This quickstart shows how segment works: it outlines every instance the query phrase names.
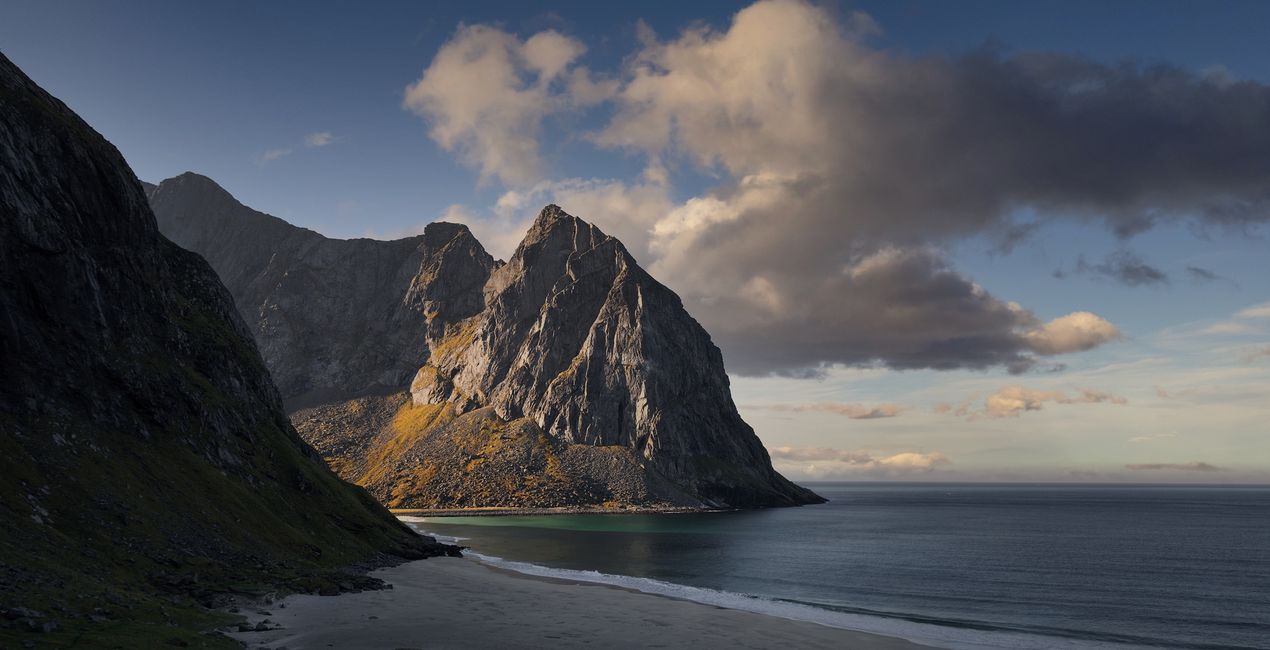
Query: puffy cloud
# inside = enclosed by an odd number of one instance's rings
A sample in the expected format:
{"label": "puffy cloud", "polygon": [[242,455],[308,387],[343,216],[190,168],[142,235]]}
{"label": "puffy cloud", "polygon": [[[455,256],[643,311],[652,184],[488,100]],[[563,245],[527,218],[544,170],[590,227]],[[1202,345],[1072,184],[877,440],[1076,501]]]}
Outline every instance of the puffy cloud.
{"label": "puffy cloud", "polygon": [[[1159,219],[1193,216],[1215,223],[1263,221],[1270,187],[1261,171],[1270,163],[1270,137],[1260,125],[1269,117],[1266,87],[1250,83],[1222,84],[1169,67],[1106,66],[1071,56],[980,52],[963,57],[907,57],[872,50],[846,36],[827,11],[800,1],[759,2],[738,13],[726,32],[696,27],[669,41],[651,41],[635,58],[616,100],[617,113],[595,142],[643,152],[654,168],[679,158],[724,171],[734,180],[688,203],[654,227],[655,272],[670,279],[724,345],[732,369],[750,373],[794,370],[829,363],[883,363],[896,367],[1026,367],[1031,349],[1017,333],[1026,323],[951,269],[927,244],[967,235],[1017,232],[1010,215],[1026,205],[1043,219],[1096,215],[1120,235],[1132,234]],[[841,271],[876,256],[880,270],[866,291]],[[1125,260],[1115,269],[1126,272],[1149,271]],[[1115,337],[1088,338],[1089,348]],[[929,308],[932,293],[945,298]]]}
{"label": "puffy cloud", "polygon": [[1041,390],[1031,389],[1018,385],[1013,385],[1002,388],[985,398],[981,408],[975,408],[972,400],[968,400],[955,407],[947,404],[936,405],[936,412],[952,414],[972,418],[991,418],[1016,417],[1026,411],[1038,411],[1043,409],[1045,403],[1064,404],[1097,403],[1128,404],[1125,398],[1107,393],[1090,389],[1077,389],[1077,394],[1072,395],[1060,390]]}
{"label": "puffy cloud", "polygon": [[824,447],[784,447],[770,448],[769,453],[776,464],[792,468],[795,473],[815,478],[828,478],[858,474],[897,475],[929,472],[953,462],[944,454],[939,452],[903,452],[879,457],[865,451],[847,451]]}
{"label": "puffy cloud", "polygon": [[1206,462],[1195,461],[1184,463],[1155,463],[1129,464],[1125,465],[1126,469],[1138,471],[1150,471],[1167,470],[1188,471],[1209,472],[1224,471],[1224,468],[1219,467]]}
{"label": "puffy cloud", "polygon": [[466,163],[479,169],[483,181],[495,178],[508,185],[525,186],[541,179],[538,136],[543,119],[550,114],[573,106],[603,100],[612,86],[591,80],[585,69],[572,66],[585,49],[581,42],[548,29],[524,40],[494,27],[475,25],[460,28],[451,40],[442,46],[420,78],[406,88],[403,106],[429,122],[429,136],[447,151],[457,152]]}
{"label": "puffy cloud", "polygon": [[1030,349],[1039,354],[1051,355],[1088,350],[1107,342],[1119,339],[1122,334],[1113,324],[1090,312],[1080,311],[1050,321],[1025,333],[1024,337]]}
{"label": "puffy cloud", "polygon": [[324,131],[307,134],[304,138],[305,145],[309,147],[322,147],[332,144],[336,139],[334,135],[328,131]]}
{"label": "puffy cloud", "polygon": [[820,402],[822,403],[786,405],[782,404],[772,405],[753,405],[748,408],[785,412],[820,412],[843,416],[852,419],[875,419],[897,417],[903,409],[897,404],[881,404],[874,406],[869,406],[858,404],[831,402]]}
{"label": "puffy cloud", "polygon": [[[1270,87],[1168,66],[1108,65],[1069,55],[982,50],[962,56],[914,56],[871,49],[858,38],[877,27],[856,15],[844,27],[830,11],[799,0],[762,0],[738,12],[725,30],[696,26],[666,40],[643,29],[642,45],[613,80],[595,81],[576,61],[583,49],[562,36],[536,64],[522,52],[528,43],[493,28],[466,27],[445,46],[407,97],[405,105],[429,118],[434,139],[483,171],[520,187],[539,179],[536,134],[545,114],[607,100],[612,115],[590,139],[599,146],[634,152],[647,160],[642,184],[600,183],[576,198],[596,200],[593,209],[561,205],[620,237],[652,272],[676,290],[724,350],[730,371],[746,374],[814,374],[833,364],[945,369],[1002,366],[1017,372],[1037,365],[1039,356],[1086,350],[1118,337],[1113,325],[1092,314],[1080,317],[1094,327],[1055,333],[1025,308],[993,296],[951,267],[945,245],[972,235],[1013,243],[1049,220],[1097,220],[1123,238],[1167,220],[1246,228],[1270,219],[1270,131]],[[721,178],[718,187],[684,201],[671,201],[673,170],[693,165]],[[1103,262],[1111,274],[1143,283],[1159,282],[1163,272],[1125,256]],[[638,188],[655,208],[628,219],[617,201]]]}

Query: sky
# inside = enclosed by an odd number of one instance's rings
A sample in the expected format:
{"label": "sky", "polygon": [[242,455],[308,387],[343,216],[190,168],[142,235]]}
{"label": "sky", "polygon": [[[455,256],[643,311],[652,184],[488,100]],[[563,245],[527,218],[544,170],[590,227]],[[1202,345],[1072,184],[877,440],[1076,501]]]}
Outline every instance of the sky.
{"label": "sky", "polygon": [[722,348],[738,405],[784,473],[796,479],[1270,483],[1270,48],[1264,38],[1270,3],[1130,2],[823,2],[569,3],[31,2],[0,3],[0,50],[118,146],[140,178],[155,183],[188,170],[212,177],[245,204],[330,236],[391,238],[414,234],[434,219],[466,222],[495,256],[507,258],[537,210],[552,201],[621,239],[646,269],[674,290]]}

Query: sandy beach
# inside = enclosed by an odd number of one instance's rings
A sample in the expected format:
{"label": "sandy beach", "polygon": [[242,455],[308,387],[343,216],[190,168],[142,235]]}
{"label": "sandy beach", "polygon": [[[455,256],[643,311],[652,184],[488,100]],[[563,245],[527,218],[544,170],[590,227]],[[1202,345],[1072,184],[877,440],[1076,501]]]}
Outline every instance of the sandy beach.
{"label": "sandy beach", "polygon": [[900,639],[706,605],[604,585],[532,577],[485,565],[472,558],[433,558],[377,571],[372,574],[394,585],[394,589],[329,597],[294,595],[267,608],[268,614],[249,612],[251,623],[267,619],[282,629],[230,634],[248,647],[297,650],[313,648],[481,648],[492,647],[549,648],[595,647],[610,648],[856,648],[868,650],[906,650],[926,647]]}

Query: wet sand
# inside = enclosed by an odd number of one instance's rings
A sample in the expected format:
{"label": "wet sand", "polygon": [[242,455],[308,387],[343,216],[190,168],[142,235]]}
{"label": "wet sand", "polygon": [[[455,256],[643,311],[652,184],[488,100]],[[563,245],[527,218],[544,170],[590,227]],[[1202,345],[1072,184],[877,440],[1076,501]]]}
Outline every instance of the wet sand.
{"label": "wet sand", "polygon": [[249,614],[251,624],[266,618],[283,629],[230,634],[248,647],[297,650],[316,648],[579,648],[821,648],[875,650],[916,650],[929,647],[894,638],[646,594],[612,586],[533,577],[492,567],[470,558],[432,558],[377,571],[371,574],[395,585],[393,589],[329,597],[295,595],[266,608],[269,615]]}

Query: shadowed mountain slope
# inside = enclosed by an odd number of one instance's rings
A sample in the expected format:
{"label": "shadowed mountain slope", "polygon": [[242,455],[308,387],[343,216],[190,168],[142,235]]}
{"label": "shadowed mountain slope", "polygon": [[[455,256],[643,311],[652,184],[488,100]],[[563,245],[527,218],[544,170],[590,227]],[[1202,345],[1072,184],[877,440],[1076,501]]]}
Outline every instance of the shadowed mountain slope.
{"label": "shadowed mountain slope", "polygon": [[446,223],[428,224],[423,234],[390,242],[368,239],[334,240],[246,207],[208,178],[189,172],[149,188],[148,194],[162,232],[174,242],[207,258],[233,296],[288,406],[296,407],[400,389],[427,358],[427,340],[443,333],[446,324],[477,314],[482,308],[481,289],[496,265],[465,226]]}
{"label": "shadowed mountain slope", "polygon": [[228,592],[325,591],[369,583],[340,568],[448,553],[456,550],[409,531],[361,489],[341,481],[296,433],[232,299],[205,261],[161,236],[143,190],[116,149],[0,55],[0,526],[0,607],[8,610],[0,623],[0,647],[16,646],[38,630],[41,643],[153,648],[162,644],[232,646],[227,640],[195,632],[219,619],[206,609]]}

